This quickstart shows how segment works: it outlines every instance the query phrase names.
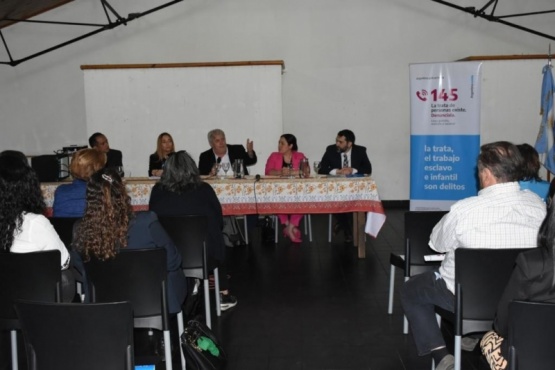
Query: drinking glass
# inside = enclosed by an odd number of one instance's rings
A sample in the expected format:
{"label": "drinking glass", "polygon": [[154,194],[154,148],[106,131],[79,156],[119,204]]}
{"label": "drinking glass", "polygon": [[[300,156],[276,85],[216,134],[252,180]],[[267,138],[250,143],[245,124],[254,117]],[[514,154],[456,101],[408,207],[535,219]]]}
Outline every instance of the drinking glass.
{"label": "drinking glass", "polygon": [[221,165],[222,170],[225,172],[225,177],[227,177],[227,173],[230,168],[230,163],[228,162],[223,162]]}
{"label": "drinking glass", "polygon": [[320,161],[314,161],[313,168],[314,166],[315,176],[317,176],[318,175],[320,167]]}

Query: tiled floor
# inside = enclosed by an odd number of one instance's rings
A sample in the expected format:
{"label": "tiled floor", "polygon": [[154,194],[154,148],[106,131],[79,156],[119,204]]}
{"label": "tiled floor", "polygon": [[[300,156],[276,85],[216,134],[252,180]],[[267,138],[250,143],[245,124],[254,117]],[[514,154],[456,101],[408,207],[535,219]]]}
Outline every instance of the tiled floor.
{"label": "tiled floor", "polygon": [[[403,248],[403,216],[405,209],[387,210],[387,221],[377,239],[367,238],[367,259],[358,259],[354,246],[344,244],[340,235],[331,244],[327,242],[327,215],[312,216],[314,242],[305,241],[300,245],[293,245],[281,238],[278,245],[260,245],[260,230],[254,230],[251,246],[231,249],[229,255],[230,284],[239,301],[238,307],[223,313],[215,325],[216,332],[222,340],[229,357],[228,370],[272,370],[276,369],[305,370],[362,370],[431,369],[431,357],[417,357],[411,335],[402,335],[402,310],[396,289],[394,315],[387,315],[387,305],[389,278],[389,256],[392,251],[401,252]],[[463,369],[488,369],[477,351],[463,354]],[[397,289],[401,285],[402,277],[400,272],[396,275]]]}

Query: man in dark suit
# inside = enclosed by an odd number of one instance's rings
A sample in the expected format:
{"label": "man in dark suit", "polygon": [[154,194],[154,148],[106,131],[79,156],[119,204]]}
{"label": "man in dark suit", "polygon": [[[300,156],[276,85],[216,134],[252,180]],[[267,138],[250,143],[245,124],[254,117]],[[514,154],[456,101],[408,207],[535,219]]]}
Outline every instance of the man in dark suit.
{"label": "man in dark suit", "polygon": [[123,166],[122,161],[122,152],[114,149],[110,149],[110,147],[106,136],[101,133],[97,132],[89,137],[89,143],[90,147],[102,152],[106,153],[107,157],[107,161],[105,167],[116,167]]}
{"label": "man in dark suit", "polygon": [[[248,176],[247,166],[254,165],[257,161],[256,153],[253,149],[253,141],[247,139],[247,149],[241,145],[228,145],[226,142],[225,133],[220,129],[212,129],[207,136],[211,148],[201,154],[199,160],[199,173],[202,175],[208,175],[212,176],[219,175],[225,175],[225,172],[215,164],[226,163],[233,164],[236,159],[243,159],[243,173]],[[248,230],[250,230],[256,226],[258,215],[246,215]]]}
{"label": "man in dark suit", "polygon": [[[355,144],[355,134],[350,130],[345,129],[338,132],[336,139],[336,144],[328,146],[321,160],[319,173],[329,175],[370,175],[372,171],[371,164],[366,152],[366,148]],[[335,215],[337,222],[333,229],[337,233],[341,228],[345,236],[345,242],[352,242],[352,213],[340,213]]]}
{"label": "man in dark suit", "polygon": [[355,134],[350,130],[341,130],[337,135],[336,144],[328,146],[321,160],[319,174],[341,175],[364,174],[370,175],[372,171],[372,167],[366,152],[366,148],[355,144]]}
{"label": "man in dark suit", "polygon": [[244,174],[248,174],[247,166],[254,165],[257,161],[256,153],[253,149],[253,141],[247,139],[247,149],[241,145],[228,145],[226,142],[225,133],[220,129],[213,129],[208,134],[208,140],[211,148],[201,154],[199,160],[199,171],[201,175],[216,175],[217,171],[217,166],[214,164],[228,162],[232,165],[236,159],[242,159],[244,167]]}

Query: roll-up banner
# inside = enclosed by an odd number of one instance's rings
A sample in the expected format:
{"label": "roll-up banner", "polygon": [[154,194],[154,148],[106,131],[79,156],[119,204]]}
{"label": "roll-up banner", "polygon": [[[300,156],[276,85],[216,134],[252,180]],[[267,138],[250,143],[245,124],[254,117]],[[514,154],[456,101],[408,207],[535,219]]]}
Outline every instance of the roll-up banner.
{"label": "roll-up banner", "polygon": [[452,204],[458,200],[477,194],[478,186],[476,164],[480,148],[480,108],[481,62],[455,62],[449,63],[410,64],[411,124],[410,211],[448,210]]}

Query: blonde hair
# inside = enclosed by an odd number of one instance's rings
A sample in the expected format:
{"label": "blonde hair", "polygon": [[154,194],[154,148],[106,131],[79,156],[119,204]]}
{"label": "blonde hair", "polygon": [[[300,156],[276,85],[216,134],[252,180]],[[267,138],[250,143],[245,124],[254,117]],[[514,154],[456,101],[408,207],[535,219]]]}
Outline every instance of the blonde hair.
{"label": "blonde hair", "polygon": [[107,158],[106,154],[95,149],[82,149],[73,154],[71,163],[69,168],[71,175],[75,178],[83,180],[88,181],[91,176],[96,172],[103,168],[106,164]]}
{"label": "blonde hair", "polygon": [[171,153],[175,153],[175,146],[173,138],[169,133],[165,132],[163,132],[158,136],[157,140],[157,144],[156,153],[158,157],[159,160],[161,161],[165,158],[164,153],[162,149],[162,140],[164,136],[168,136],[172,142],[172,149]]}

